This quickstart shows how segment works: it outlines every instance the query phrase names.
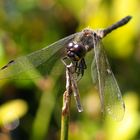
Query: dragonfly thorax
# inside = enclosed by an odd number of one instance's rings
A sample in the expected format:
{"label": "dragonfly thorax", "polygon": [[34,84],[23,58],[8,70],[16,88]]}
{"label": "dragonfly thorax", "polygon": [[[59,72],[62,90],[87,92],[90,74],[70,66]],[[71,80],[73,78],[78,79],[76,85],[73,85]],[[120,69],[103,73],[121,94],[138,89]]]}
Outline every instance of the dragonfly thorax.
{"label": "dragonfly thorax", "polygon": [[67,46],[66,48],[67,54],[68,57],[74,61],[78,61],[85,56],[85,55],[87,51],[84,45],[80,43],[72,42],[70,42]]}

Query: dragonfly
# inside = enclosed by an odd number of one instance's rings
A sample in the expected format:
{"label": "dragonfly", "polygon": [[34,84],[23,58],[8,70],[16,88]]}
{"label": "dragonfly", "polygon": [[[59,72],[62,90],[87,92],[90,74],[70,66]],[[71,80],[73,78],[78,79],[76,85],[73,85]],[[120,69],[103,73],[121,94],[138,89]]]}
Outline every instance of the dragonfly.
{"label": "dragonfly", "polygon": [[26,72],[38,67],[43,64],[48,63],[49,60],[54,57],[57,56],[61,59],[64,64],[68,66],[67,61],[70,61],[74,66],[74,74],[76,75],[77,79],[77,80],[81,79],[84,74],[86,68],[87,68],[85,60],[86,54],[91,51],[93,51],[93,61],[91,66],[91,70],[93,82],[95,84],[97,84],[99,92],[99,96],[100,98],[102,111],[110,115],[118,120],[120,120],[123,118],[125,110],[125,105],[123,100],[122,97],[120,89],[113,73],[110,66],[104,49],[102,44],[102,40],[103,38],[114,30],[128,23],[132,17],[131,16],[127,16],[122,19],[114,24],[105,29],[93,30],[89,28],[85,28],[85,29],[81,31],[68,36],[42,49],[29,54],[25,56],[18,57],[17,59],[13,60],[12,60],[0,69],[0,79],[7,78],[16,77],[16,75],[19,75]]}

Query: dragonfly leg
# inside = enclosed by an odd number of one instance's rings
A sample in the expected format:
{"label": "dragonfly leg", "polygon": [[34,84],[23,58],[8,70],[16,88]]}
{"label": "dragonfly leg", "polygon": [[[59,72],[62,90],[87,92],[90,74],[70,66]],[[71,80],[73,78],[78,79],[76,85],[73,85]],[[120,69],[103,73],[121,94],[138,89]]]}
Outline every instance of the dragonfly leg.
{"label": "dragonfly leg", "polygon": [[66,56],[61,59],[61,60],[63,64],[67,67],[71,67],[71,73],[76,73],[78,65],[78,61],[70,61],[72,60],[68,57]]}
{"label": "dragonfly leg", "polygon": [[61,60],[66,67],[69,67],[71,64],[73,68],[71,72],[72,73],[76,73],[77,78],[78,80],[76,81],[79,81],[82,77],[84,74],[84,70],[87,68],[84,58],[80,59],[82,60],[76,61],[71,61],[71,59],[70,58],[66,56],[67,57],[63,57]]}
{"label": "dragonfly leg", "polygon": [[87,68],[84,58],[82,58],[78,63],[76,66],[76,71],[77,75],[79,78],[78,79],[80,80],[84,74],[84,70]]}
{"label": "dragonfly leg", "polygon": [[69,58],[66,56],[62,58],[61,59],[62,63],[66,66],[69,65],[67,63],[69,62],[67,62]]}

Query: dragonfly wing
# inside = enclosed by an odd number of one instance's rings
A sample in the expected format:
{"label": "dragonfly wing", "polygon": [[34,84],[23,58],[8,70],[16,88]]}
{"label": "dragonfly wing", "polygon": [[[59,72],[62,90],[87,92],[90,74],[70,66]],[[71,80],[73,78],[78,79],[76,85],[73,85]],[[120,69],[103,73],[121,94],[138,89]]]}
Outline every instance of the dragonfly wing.
{"label": "dragonfly wing", "polygon": [[100,96],[102,108],[105,113],[107,113],[113,117],[113,118],[117,120],[121,120],[123,118],[124,114],[125,106],[122,97],[119,87],[110,67],[109,63],[102,45],[100,39],[99,39],[95,41],[95,45],[94,49],[96,65],[98,78],[98,83]]}
{"label": "dragonfly wing", "polygon": [[97,70],[96,66],[95,57],[92,61],[91,67],[91,71],[92,81],[94,85],[97,84],[97,78],[98,80],[97,74]]}
{"label": "dragonfly wing", "polygon": [[79,33],[75,33],[52,44],[40,50],[34,52],[28,55],[24,56],[22,56],[16,59],[11,61],[6,65],[0,69],[0,79],[7,78],[11,78],[15,77],[20,74],[25,73],[28,71],[30,71],[36,67],[40,66],[40,65],[45,63],[52,57],[59,52],[59,56],[60,58],[63,54],[64,55],[65,50],[64,48],[67,43],[71,40],[78,34],[81,34]]}

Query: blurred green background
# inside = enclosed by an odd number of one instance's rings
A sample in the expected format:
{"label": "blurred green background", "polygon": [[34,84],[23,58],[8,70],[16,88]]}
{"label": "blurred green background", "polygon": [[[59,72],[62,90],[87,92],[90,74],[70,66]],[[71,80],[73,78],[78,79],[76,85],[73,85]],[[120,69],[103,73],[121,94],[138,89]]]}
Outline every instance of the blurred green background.
{"label": "blurred green background", "polygon": [[[104,28],[130,14],[134,18],[125,26],[113,32],[104,39],[103,42],[110,64],[121,89],[124,100],[126,105],[126,109],[124,119],[120,122],[115,122],[108,118],[103,118],[100,112],[100,103],[98,94],[92,83],[89,64],[85,75],[79,83],[79,87],[82,103],[85,111],[79,114],[76,108],[74,99],[72,97],[71,113],[69,135],[69,140],[140,140],[140,80],[139,82],[140,74],[140,0],[93,0],[42,0],[0,0],[0,66],[2,66],[10,60],[19,56],[27,54],[44,47],[64,37],[88,27],[95,29]],[[46,78],[27,80],[22,80],[14,81],[10,79],[7,80],[3,79],[0,82],[0,140],[60,140],[61,120],[61,115],[62,99],[65,88],[65,73],[62,67],[56,70],[60,73],[54,76],[55,69],[50,66],[46,68],[51,70]]]}

